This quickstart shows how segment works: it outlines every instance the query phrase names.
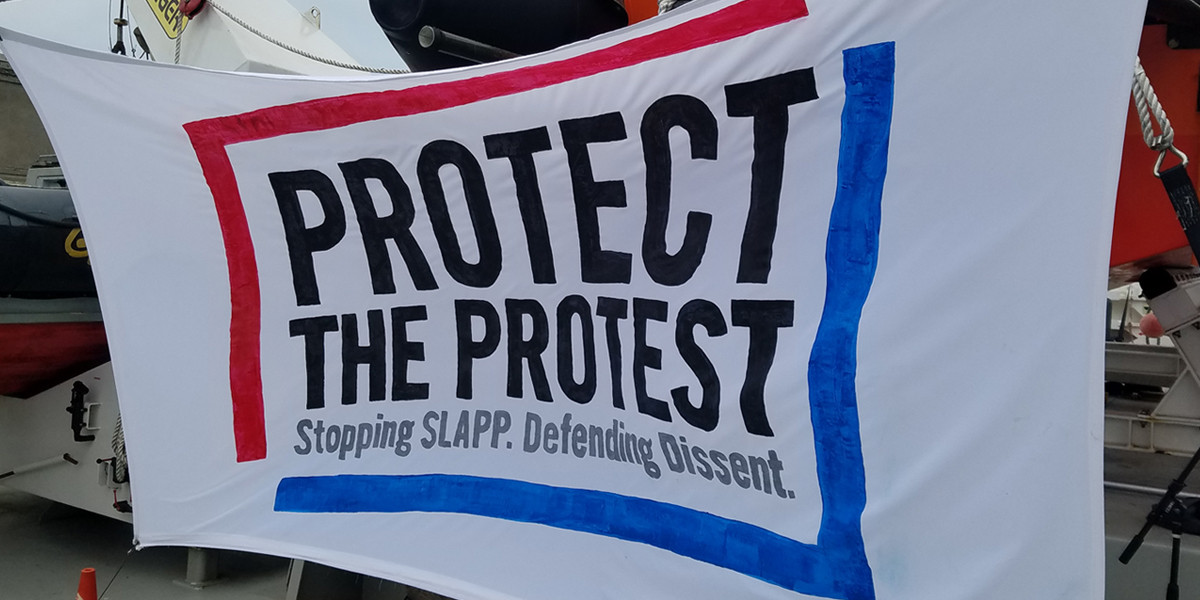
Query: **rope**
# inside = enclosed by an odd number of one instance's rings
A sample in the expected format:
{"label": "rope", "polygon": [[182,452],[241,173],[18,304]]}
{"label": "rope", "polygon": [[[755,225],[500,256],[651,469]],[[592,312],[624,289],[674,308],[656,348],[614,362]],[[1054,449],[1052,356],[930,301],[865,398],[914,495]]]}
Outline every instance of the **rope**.
{"label": "rope", "polygon": [[[1162,183],[1168,199],[1188,241],[1189,246],[1195,256],[1200,256],[1200,202],[1194,185],[1187,171],[1188,157],[1173,145],[1174,132],[1141,64],[1139,58],[1135,65],[1132,94],[1145,142],[1151,149],[1159,153],[1152,172]],[[1127,562],[1152,523],[1148,521],[1146,526],[1130,544],[1121,557],[1121,562]],[[1168,152],[1174,154],[1181,162],[1165,170],[1161,168]],[[1200,449],[1189,466],[1175,483],[1179,483],[1200,459]],[[1154,136],[1152,119],[1157,123],[1162,133]],[[1161,502],[1154,510],[1158,512],[1164,511],[1167,505]],[[1162,501],[1168,501],[1179,489],[1173,489]]]}
{"label": "rope", "polygon": [[686,3],[691,0],[658,0],[658,14],[664,14]]}
{"label": "rope", "polygon": [[[1173,145],[1174,132],[1169,120],[1138,58],[1136,62],[1132,88],[1132,95],[1142,131],[1144,141],[1149,148],[1160,153],[1154,169],[1155,175],[1159,175],[1164,157],[1169,152],[1173,153],[1186,165],[1188,161],[1187,156]],[[1162,134],[1155,135],[1154,129],[1156,123]]]}
{"label": "rope", "polygon": [[135,545],[128,550],[125,557],[105,587],[100,593],[98,597],[99,599],[103,600],[110,589],[117,579],[119,575],[128,563],[130,557],[134,551],[138,549],[135,539]]}
{"label": "rope", "polygon": [[126,449],[121,416],[118,414],[114,428],[111,444],[114,452],[113,467],[113,480],[117,483],[126,483],[129,481],[128,474],[128,466]]}
{"label": "rope", "polygon": [[257,29],[231,13],[226,9],[213,1],[207,0],[207,4],[238,25],[251,33],[268,42],[285,50],[317,62],[346,69],[381,74],[406,74],[411,72],[406,69],[398,69],[367,67],[326,58],[285,43],[276,39]]}
{"label": "rope", "polygon": [[[1161,152],[1170,148],[1173,144],[1174,131],[1160,103],[1138,58],[1135,67],[1133,88],[1132,92],[1140,123],[1145,143],[1153,150]],[[1158,123],[1162,133],[1156,137],[1151,116]]]}

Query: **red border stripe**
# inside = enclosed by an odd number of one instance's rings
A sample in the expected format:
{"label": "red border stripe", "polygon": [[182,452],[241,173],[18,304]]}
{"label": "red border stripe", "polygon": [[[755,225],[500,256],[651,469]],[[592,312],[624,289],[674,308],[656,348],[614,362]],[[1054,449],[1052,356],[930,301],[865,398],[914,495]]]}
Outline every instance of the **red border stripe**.
{"label": "red border stripe", "polygon": [[435,111],[568,82],[714,44],[808,16],[805,0],[745,0],[667,29],[628,40],[577,57],[459,80],[423,85],[399,90],[346,95],[268,108],[184,124],[213,197],[223,237],[230,276],[231,310],[230,377],[235,445],[238,463],[266,458],[266,437],[262,386],[260,344],[261,302],[257,266],[246,216],[226,147],[237,143],[339,127],[363,122]]}
{"label": "red border stripe", "polygon": [[223,145],[210,139],[198,143],[193,136],[193,146],[201,161],[203,172],[213,196],[224,243],[230,282],[231,311],[230,326],[230,380],[235,446],[238,463],[266,458],[266,436],[260,353],[261,303],[257,264],[247,219],[237,187],[236,175]]}

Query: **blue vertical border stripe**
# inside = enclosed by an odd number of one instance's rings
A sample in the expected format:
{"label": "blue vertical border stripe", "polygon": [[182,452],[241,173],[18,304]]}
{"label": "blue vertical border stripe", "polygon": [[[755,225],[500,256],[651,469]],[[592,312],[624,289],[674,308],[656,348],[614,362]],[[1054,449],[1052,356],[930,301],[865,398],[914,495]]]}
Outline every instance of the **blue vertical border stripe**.
{"label": "blue vertical border stripe", "polygon": [[894,42],[846,50],[843,54],[846,101],[843,109],[838,168],[838,185],[831,214],[826,249],[827,288],[825,302],[810,358],[808,370],[810,411],[814,434],[817,474],[824,508],[818,543],[838,569],[845,599],[874,598],[871,571],[866,558],[860,519],[866,503],[865,474],[856,397],[857,339],[862,312],[872,284],[878,260],[882,194],[886,172],[894,91],[895,53]]}
{"label": "blue vertical border stripe", "polygon": [[856,398],[857,342],[860,319],[877,266],[883,186],[886,172],[894,90],[895,50],[893,41],[843,51],[846,96],[842,116],[836,192],[831,215],[826,248],[827,292],[808,368],[810,410],[814,432],[816,467],[824,509],[816,545],[790,539],[758,526],[675,505],[601,491],[555,487],[519,481],[458,475],[346,475],[285,478],[278,484],[274,510],[280,513],[377,513],[426,512],[466,514],[548,526],[646,544],[808,595],[845,600],[874,600],[874,586],[862,536],[861,517],[866,501],[865,475]]}

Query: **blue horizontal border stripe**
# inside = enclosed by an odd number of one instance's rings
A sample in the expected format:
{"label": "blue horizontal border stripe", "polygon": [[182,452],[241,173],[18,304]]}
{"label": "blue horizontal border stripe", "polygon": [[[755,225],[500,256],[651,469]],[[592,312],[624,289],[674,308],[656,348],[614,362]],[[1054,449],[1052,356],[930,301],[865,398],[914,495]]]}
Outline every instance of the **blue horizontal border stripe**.
{"label": "blue horizontal border stripe", "polygon": [[757,526],[676,505],[600,491],[555,487],[519,481],[455,475],[432,474],[428,475],[345,475],[283,478],[278,487],[275,504],[276,512],[321,513],[384,513],[417,512],[458,513],[537,524],[643,543],[757,578],[785,588],[813,595],[834,596],[834,578],[816,546],[798,542]]}

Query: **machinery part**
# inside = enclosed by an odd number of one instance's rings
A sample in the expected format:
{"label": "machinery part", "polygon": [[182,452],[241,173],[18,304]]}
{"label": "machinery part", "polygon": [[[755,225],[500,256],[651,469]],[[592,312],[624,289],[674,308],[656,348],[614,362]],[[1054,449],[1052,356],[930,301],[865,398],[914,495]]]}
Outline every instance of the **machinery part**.
{"label": "machinery part", "polygon": [[152,60],[154,60],[154,58],[147,41],[141,31],[140,27],[134,27],[133,34],[135,39],[140,49]]}
{"label": "machinery part", "polygon": [[[1194,383],[1200,383],[1197,367],[1200,367],[1200,281],[1193,280],[1182,285],[1166,271],[1149,271],[1143,275],[1142,287],[1150,301],[1152,311],[1157,314],[1166,332],[1171,335],[1177,349],[1187,366]],[[1186,485],[1187,478],[1200,462],[1200,448],[1197,448],[1187,464],[1170,484],[1158,502],[1149,513],[1142,528],[1130,541],[1118,559],[1122,564],[1128,564],[1143,542],[1149,531],[1155,526],[1168,527],[1177,533],[1186,530],[1190,532],[1191,522],[1185,523],[1180,518],[1182,506],[1178,497]],[[1196,520],[1195,530],[1200,533],[1200,520]]]}
{"label": "machinery part", "polygon": [[398,53],[415,72],[470,65],[471,61],[423,47],[418,40],[421,27],[430,26],[493,47],[502,48],[520,55],[533,54],[592,37],[628,25],[628,17],[622,4],[615,0],[370,0],[370,6],[377,22]]}
{"label": "machinery part", "polygon": [[435,50],[445,54],[476,63],[485,63],[518,57],[518,54],[453,34],[431,26],[424,26],[419,30],[418,41],[423,48]]}
{"label": "machinery part", "polygon": [[116,41],[110,51],[114,54],[118,54],[123,56],[127,54],[124,38],[124,28],[129,25],[129,21],[124,17],[125,11],[125,1],[121,0],[118,15],[113,21],[116,28]]}
{"label": "machinery part", "polygon": [[78,465],[78,461],[73,458],[69,453],[65,453],[60,456],[53,457],[13,468],[13,469],[0,474],[0,479],[18,475],[38,470],[66,462],[74,465]]}
{"label": "machinery part", "polygon": [[84,404],[84,398],[90,389],[80,381],[75,381],[72,387],[70,406],[66,409],[71,415],[71,428],[73,433],[74,441],[79,442],[86,442],[95,440],[95,435],[90,435],[82,434],[82,430],[87,426],[85,417],[88,410]]}

